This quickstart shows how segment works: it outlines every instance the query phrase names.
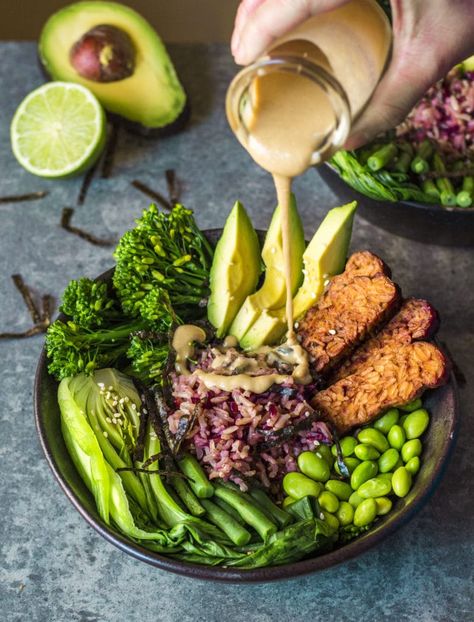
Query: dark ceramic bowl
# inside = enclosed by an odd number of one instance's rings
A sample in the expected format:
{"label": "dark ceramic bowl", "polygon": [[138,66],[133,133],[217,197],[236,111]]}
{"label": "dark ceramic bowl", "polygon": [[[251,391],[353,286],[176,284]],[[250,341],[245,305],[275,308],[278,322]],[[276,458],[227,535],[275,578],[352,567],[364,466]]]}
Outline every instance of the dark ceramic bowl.
{"label": "dark ceramic bowl", "polygon": [[319,174],[343,204],[357,199],[358,203],[358,214],[373,224],[396,235],[426,243],[448,246],[474,246],[474,208],[446,208],[441,206],[408,201],[391,202],[373,199],[355,190],[345,182],[331,164],[327,163],[318,169]]}
{"label": "dark ceramic bowl", "polygon": [[[94,500],[78,474],[67,451],[61,432],[59,407],[57,401],[57,383],[48,375],[46,355],[43,348],[37,367],[34,392],[34,402],[36,426],[42,448],[53,473],[64,493],[87,522],[108,541],[127,553],[158,568],[194,578],[230,582],[265,582],[290,578],[324,569],[351,559],[375,545],[410,520],[415,513],[428,501],[441,479],[454,445],[458,422],[458,407],[457,390],[454,378],[445,386],[425,394],[424,403],[431,414],[431,423],[425,435],[422,466],[414,481],[412,489],[404,499],[397,500],[392,511],[378,522],[373,529],[350,543],[332,551],[299,562],[272,567],[250,570],[220,568],[182,562],[150,551],[122,535],[112,527],[104,523],[97,512]],[[205,233],[211,242],[215,243],[222,230],[211,230]],[[112,274],[111,270],[99,276],[99,280],[109,280]]]}

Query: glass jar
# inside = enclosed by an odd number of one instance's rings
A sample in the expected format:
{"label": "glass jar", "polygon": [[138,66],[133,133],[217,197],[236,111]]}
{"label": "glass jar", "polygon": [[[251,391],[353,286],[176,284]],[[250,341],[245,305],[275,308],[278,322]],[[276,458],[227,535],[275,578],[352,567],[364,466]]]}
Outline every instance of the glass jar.
{"label": "glass jar", "polygon": [[233,80],[227,92],[226,111],[230,125],[239,140],[258,164],[272,173],[292,177],[303,172],[308,167],[327,159],[344,144],[350,132],[351,126],[369,100],[383,72],[389,54],[391,42],[391,29],[386,15],[374,0],[353,0],[337,9],[312,17],[273,44],[257,61],[243,69]]}

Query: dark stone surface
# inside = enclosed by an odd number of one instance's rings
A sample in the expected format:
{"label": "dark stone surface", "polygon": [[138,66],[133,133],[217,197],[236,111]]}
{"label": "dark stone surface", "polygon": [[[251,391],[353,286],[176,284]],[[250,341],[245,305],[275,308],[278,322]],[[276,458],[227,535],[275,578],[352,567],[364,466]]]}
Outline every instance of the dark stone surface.
{"label": "dark stone surface", "polygon": [[[352,249],[368,248],[384,256],[406,294],[429,297],[442,314],[441,336],[467,377],[469,385],[461,391],[462,417],[459,441],[447,474],[433,499],[411,523],[376,548],[342,566],[290,582],[258,586],[213,585],[167,574],[130,559],[100,538],[69,504],[51,475],[39,447],[33,421],[32,399],[33,377],[43,338],[0,342],[0,449],[1,467],[0,502],[0,619],[8,622],[27,619],[31,622],[174,621],[254,620],[260,622],[318,619],[345,621],[415,620],[426,622],[473,620],[474,496],[473,423],[474,303],[473,250],[447,249],[397,238],[357,219]],[[170,49],[192,100],[193,112],[190,126],[177,136],[152,142],[121,133],[112,178],[94,180],[84,205],[78,208],[73,222],[100,235],[120,237],[149,201],[129,184],[137,178],[165,193],[164,169],[175,168],[184,183],[183,202],[194,209],[201,227],[221,226],[236,198],[246,204],[256,227],[267,227],[275,201],[270,177],[255,167],[227,128],[223,107],[226,87],[235,70],[225,46],[177,46]],[[82,179],[55,182],[36,179],[18,166],[9,150],[9,122],[21,98],[42,82],[34,45],[3,43],[0,70],[0,196],[47,189],[51,194],[41,201],[0,206],[0,301],[0,330],[23,330],[31,322],[8,275],[18,272],[40,293],[50,292],[58,297],[69,279],[83,275],[95,276],[113,264],[110,250],[94,247],[57,227],[63,206],[74,206]],[[312,170],[294,184],[307,236],[311,235],[327,210],[337,201]]]}

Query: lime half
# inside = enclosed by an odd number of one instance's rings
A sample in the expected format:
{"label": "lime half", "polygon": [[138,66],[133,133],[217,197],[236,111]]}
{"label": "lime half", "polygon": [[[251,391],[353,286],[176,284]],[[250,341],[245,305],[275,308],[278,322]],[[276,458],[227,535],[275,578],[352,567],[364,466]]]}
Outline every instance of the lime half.
{"label": "lime half", "polygon": [[22,101],[13,118],[11,126],[11,142],[14,155],[22,166],[35,175],[52,178],[66,177],[82,172],[91,166],[99,156],[105,144],[106,124],[104,111],[95,96],[86,88],[77,84],[61,82],[50,82],[33,91]]}

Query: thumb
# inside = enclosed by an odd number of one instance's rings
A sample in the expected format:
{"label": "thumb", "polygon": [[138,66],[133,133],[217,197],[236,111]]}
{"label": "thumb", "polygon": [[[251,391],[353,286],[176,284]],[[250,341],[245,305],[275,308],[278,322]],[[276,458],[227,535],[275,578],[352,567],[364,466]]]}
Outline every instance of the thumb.
{"label": "thumb", "polygon": [[[238,64],[246,65],[255,60],[274,40],[288,32],[311,16],[336,8],[349,0],[266,0],[261,3],[256,3],[258,7],[250,11],[242,10],[238,17],[238,25],[239,29],[238,38],[233,39],[233,52],[235,60]],[[250,4],[245,0],[243,4]]]}

